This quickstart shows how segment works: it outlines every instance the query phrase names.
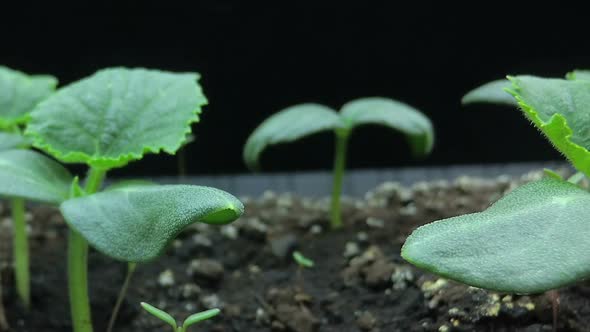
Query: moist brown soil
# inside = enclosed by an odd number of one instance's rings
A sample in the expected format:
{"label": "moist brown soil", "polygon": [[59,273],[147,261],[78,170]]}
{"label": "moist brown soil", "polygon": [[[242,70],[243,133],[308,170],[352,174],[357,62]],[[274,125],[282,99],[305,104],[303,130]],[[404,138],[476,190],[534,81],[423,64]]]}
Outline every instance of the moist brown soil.
{"label": "moist brown soil", "polygon": [[[448,281],[424,272],[404,262],[399,255],[405,237],[417,226],[438,219],[481,210],[520,183],[532,177],[513,180],[503,177],[492,180],[461,178],[451,182],[442,181],[416,184],[408,189],[393,183],[385,183],[358,200],[344,199],[343,210],[345,226],[336,232],[328,229],[329,200],[301,198],[292,195],[267,193],[256,199],[244,198],[246,214],[234,224],[220,228],[196,224],[174,241],[167,253],[155,262],[139,266],[134,276],[115,331],[146,332],[171,329],[141,310],[138,302],[144,301],[165,309],[180,320],[194,312],[213,307],[222,308],[222,315],[192,328],[193,331],[295,331],[299,332],[318,331],[552,331],[551,305],[547,295],[519,296],[494,293]],[[25,312],[17,301],[9,256],[11,223],[5,206],[0,208],[0,247],[5,308],[13,332],[71,332],[65,272],[65,238],[67,229],[57,210],[34,205],[30,209],[33,307]],[[125,265],[91,251],[89,273],[95,331],[103,331],[125,274]],[[590,331],[590,284],[582,283],[560,290],[559,331]],[[290,256],[295,248],[316,262],[315,268],[299,270]]]}

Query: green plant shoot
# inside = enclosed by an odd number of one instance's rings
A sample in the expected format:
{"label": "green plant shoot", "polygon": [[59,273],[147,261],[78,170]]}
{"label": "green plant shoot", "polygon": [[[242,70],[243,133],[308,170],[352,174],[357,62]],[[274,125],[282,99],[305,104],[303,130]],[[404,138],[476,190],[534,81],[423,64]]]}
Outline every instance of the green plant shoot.
{"label": "green plant shoot", "polygon": [[[30,143],[22,134],[23,126],[27,123],[29,114],[38,103],[53,93],[57,84],[57,79],[47,75],[27,75],[0,65],[0,151],[11,149],[24,149],[29,147]],[[30,289],[29,252],[25,218],[25,201],[20,197],[10,196],[13,225],[13,245],[14,269],[17,293],[21,301],[27,309],[30,305]]]}
{"label": "green plant shoot", "polygon": [[566,180],[554,173],[543,179],[525,185],[511,192],[483,212],[445,219],[420,227],[409,236],[402,249],[402,256],[415,265],[445,277],[478,287],[511,293],[526,294],[543,292],[565,286],[590,277],[590,261],[587,254],[590,249],[589,238],[590,193],[574,184],[590,174],[590,81],[582,79],[587,71],[577,71],[567,75],[567,79],[550,79],[527,76],[507,77],[512,85],[506,91],[514,97],[524,114],[570,162],[580,173]]}
{"label": "green plant shoot", "polygon": [[157,258],[177,234],[192,223],[226,224],[236,219],[243,213],[243,204],[230,194],[214,188],[183,185],[147,185],[143,183],[127,183],[101,192],[103,180],[110,169],[121,167],[132,161],[141,159],[147,153],[166,152],[172,154],[184,143],[206,100],[197,81],[199,77],[196,73],[171,73],[157,70],[113,68],[100,71],[89,77],[62,88],[36,106],[30,114],[30,120],[25,133],[35,147],[66,163],[84,163],[90,167],[83,186],[59,163],[36,152],[24,150],[9,150],[0,152],[0,195],[51,202],[60,205],[60,209],[70,229],[68,239],[68,277],[72,324],[75,332],[89,332],[93,331],[87,284],[87,265],[88,245],[113,258],[130,263],[146,262]]}
{"label": "green plant shoot", "polygon": [[417,110],[408,105],[391,99],[376,97],[353,100],[345,104],[338,112],[328,107],[318,104],[304,104],[296,105],[280,111],[267,119],[257,127],[248,139],[244,147],[243,156],[246,165],[252,170],[258,170],[260,156],[267,147],[277,144],[292,142],[307,136],[324,131],[332,131],[335,135],[335,152],[333,172],[333,183],[331,209],[331,225],[334,229],[342,226],[340,207],[340,199],[346,162],[346,152],[349,138],[355,128],[362,125],[371,124],[381,125],[401,132],[405,135],[413,153],[417,157],[422,157],[430,153],[433,145],[434,135],[431,123],[427,117]]}
{"label": "green plant shoot", "polygon": [[220,313],[220,309],[212,309],[190,315],[189,317],[185,319],[183,323],[179,326],[174,318],[170,314],[147,303],[143,302],[141,304],[142,308],[154,316],[163,321],[172,327],[174,332],[187,332],[190,326],[216,316]]}
{"label": "green plant shoot", "polygon": [[315,265],[314,261],[306,257],[301,253],[298,251],[294,251],[292,255],[295,261],[300,267],[305,268],[311,268]]}

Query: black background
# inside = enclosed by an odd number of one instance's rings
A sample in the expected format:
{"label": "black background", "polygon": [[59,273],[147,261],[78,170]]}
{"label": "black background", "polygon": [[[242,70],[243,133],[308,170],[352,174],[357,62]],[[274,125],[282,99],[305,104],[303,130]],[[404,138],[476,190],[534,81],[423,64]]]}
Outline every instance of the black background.
{"label": "black background", "polygon": [[[442,1],[399,2],[395,1],[328,2],[324,1],[270,2],[209,0],[183,3],[139,1],[97,2],[87,6],[52,3],[21,3],[18,8],[2,6],[0,64],[31,73],[52,73],[66,84],[106,66],[139,66],[178,71],[199,71],[203,77],[201,82],[210,102],[194,130],[197,140],[186,150],[190,174],[240,173],[246,171],[241,159],[241,148],[249,133],[266,117],[282,108],[301,102],[318,102],[337,108],[348,100],[365,96],[387,96],[411,104],[426,113],[434,123],[437,139],[433,155],[422,161],[411,160],[408,149],[400,135],[378,127],[361,128],[351,137],[349,168],[373,168],[418,165],[438,165],[560,159],[558,155],[517,110],[487,105],[461,107],[460,98],[468,90],[482,83],[511,74],[529,73],[545,76],[561,76],[573,68],[590,68],[588,28],[585,10],[561,3],[527,5],[522,3],[482,1],[452,4]],[[269,149],[261,161],[266,171],[288,171],[330,168],[333,150],[331,134],[327,132],[288,146]],[[150,156],[116,173],[130,175],[170,175],[175,173],[175,158],[167,156]]]}

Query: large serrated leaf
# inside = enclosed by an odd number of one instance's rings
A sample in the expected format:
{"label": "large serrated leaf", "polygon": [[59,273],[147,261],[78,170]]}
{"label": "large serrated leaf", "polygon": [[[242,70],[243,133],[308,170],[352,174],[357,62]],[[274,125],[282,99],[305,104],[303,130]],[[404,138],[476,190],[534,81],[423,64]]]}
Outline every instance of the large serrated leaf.
{"label": "large serrated leaf", "polygon": [[497,80],[486,83],[470,91],[464,95],[461,101],[463,105],[467,105],[477,103],[488,103],[512,106],[517,106],[517,103],[511,95],[504,90],[512,85],[509,80],[503,79],[500,80]]}
{"label": "large serrated leaf", "polygon": [[365,124],[369,124],[382,125],[401,132],[406,136],[415,156],[424,156],[431,152],[434,140],[434,133],[432,125],[429,119],[416,109],[404,103],[396,101],[391,99],[379,97],[370,97],[368,98],[362,98],[348,102],[342,108],[340,112],[344,122],[348,127],[353,128]]}
{"label": "large serrated leaf", "polygon": [[491,206],[486,211],[442,220],[418,228],[408,238],[402,249],[402,256],[412,264],[448,278],[474,286],[503,292],[527,294],[538,293],[564,286],[590,276],[590,226],[590,193],[568,182],[554,179],[544,179],[518,188]]}
{"label": "large serrated leaf", "polygon": [[196,222],[202,222],[214,224],[226,224],[236,219],[243,213],[243,204],[233,196],[223,191],[214,188],[183,185],[154,186],[133,186],[103,192],[65,201],[60,208],[68,224],[75,230],[87,239],[94,248],[113,258],[130,262],[144,262],[158,257],[165,249],[168,243],[187,226]]}
{"label": "large serrated leaf", "polygon": [[191,123],[196,122],[202,106],[207,102],[197,82],[199,76],[195,73],[173,73],[155,70],[139,69],[113,68],[99,71],[95,74],[65,87],[38,105],[31,114],[31,121],[25,132],[33,138],[33,145],[47,152],[63,162],[85,163],[94,167],[106,169],[123,166],[130,161],[140,159],[146,153],[157,153],[161,151],[174,154],[186,139],[190,131]]}
{"label": "large serrated leaf", "polygon": [[590,81],[579,80],[548,79],[529,76],[508,77],[512,82],[512,86],[508,91],[515,97],[526,116],[532,121],[535,126],[541,130],[554,146],[558,150],[579,170],[590,176]]}
{"label": "large serrated leaf", "polygon": [[36,152],[28,150],[7,150],[0,152],[0,195],[4,196],[19,197],[31,200],[58,204],[67,199],[69,195],[71,183],[73,179],[69,172],[57,162],[46,157]]}
{"label": "large serrated leaf", "polygon": [[262,152],[269,146],[277,144],[292,142],[304,137],[326,130],[333,130],[340,125],[340,119],[337,113],[332,109],[322,105],[309,103],[293,106],[280,111],[267,119],[258,126],[250,136],[245,145],[243,153],[243,158],[246,164],[250,169],[255,170],[259,169],[259,159]]}
{"label": "large serrated leaf", "polygon": [[5,67],[0,66],[0,129],[10,128],[27,122],[28,115],[38,103],[53,93],[57,85],[57,78],[46,75],[27,75],[21,72]]}
{"label": "large serrated leaf", "polygon": [[30,143],[25,137],[18,133],[0,132],[0,151],[7,150],[11,149],[24,148],[28,147]]}

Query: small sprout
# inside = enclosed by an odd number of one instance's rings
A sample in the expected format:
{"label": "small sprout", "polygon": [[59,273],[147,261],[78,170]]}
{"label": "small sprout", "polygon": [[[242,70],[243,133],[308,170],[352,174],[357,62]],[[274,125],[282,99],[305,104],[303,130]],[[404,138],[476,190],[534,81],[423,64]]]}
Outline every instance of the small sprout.
{"label": "small sprout", "polygon": [[149,313],[163,321],[168,324],[172,327],[174,332],[186,332],[190,326],[218,315],[220,312],[220,310],[216,308],[193,314],[186,318],[182,324],[178,326],[176,321],[170,314],[147,303],[143,302],[141,304],[142,308],[149,312]]}
{"label": "small sprout", "polygon": [[306,257],[298,251],[294,251],[292,255],[294,257],[293,258],[300,267],[307,268],[312,268],[314,265],[314,261]]}
{"label": "small sprout", "polygon": [[278,144],[292,142],[323,131],[332,131],[335,136],[335,151],[333,171],[333,183],[331,207],[331,225],[334,229],[342,226],[340,207],[340,198],[342,190],[348,141],[355,128],[366,124],[380,125],[400,132],[404,134],[414,156],[421,157],[428,155],[432,150],[434,139],[434,132],[430,120],[418,110],[406,104],[391,99],[378,97],[369,97],[351,101],[342,106],[340,112],[319,104],[308,103],[293,106],[280,111],[267,119],[257,127],[247,140],[243,150],[243,159],[250,170],[259,170],[260,156],[267,147]]}

